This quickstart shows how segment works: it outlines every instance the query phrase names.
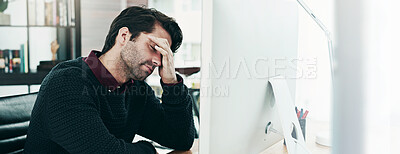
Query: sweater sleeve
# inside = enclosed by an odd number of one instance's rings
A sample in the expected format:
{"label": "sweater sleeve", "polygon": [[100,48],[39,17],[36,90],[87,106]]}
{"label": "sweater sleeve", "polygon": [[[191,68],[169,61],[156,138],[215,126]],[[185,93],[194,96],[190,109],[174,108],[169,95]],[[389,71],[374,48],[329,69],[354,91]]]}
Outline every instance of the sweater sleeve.
{"label": "sweater sleeve", "polygon": [[139,134],[160,144],[167,147],[178,150],[189,150],[192,146],[194,139],[195,132],[193,119],[192,106],[192,100],[189,94],[186,86],[181,82],[177,84],[172,86],[161,83],[163,90],[162,99],[162,103],[155,97],[154,92],[151,87],[147,86],[148,92],[147,100],[145,108],[144,117],[142,121],[141,126],[139,130]]}
{"label": "sweater sleeve", "polygon": [[102,121],[95,100],[94,90],[91,90],[92,86],[88,84],[90,82],[77,75],[72,75],[72,72],[71,75],[65,74],[53,78],[47,83],[44,97],[46,100],[46,112],[51,139],[70,153],[136,153],[140,154],[145,153],[156,153],[155,148],[149,143],[145,141],[141,141],[136,143],[127,143],[122,140],[117,138],[110,133]]}

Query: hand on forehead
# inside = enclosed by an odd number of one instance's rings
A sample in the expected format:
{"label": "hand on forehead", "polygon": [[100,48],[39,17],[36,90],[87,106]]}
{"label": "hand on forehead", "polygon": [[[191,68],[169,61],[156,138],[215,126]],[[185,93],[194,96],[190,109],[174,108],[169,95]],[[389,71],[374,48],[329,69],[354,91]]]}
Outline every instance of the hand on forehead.
{"label": "hand on forehead", "polygon": [[145,35],[148,39],[156,44],[156,45],[161,46],[162,46],[170,48],[171,46],[171,41],[165,38],[154,36],[156,35],[150,34],[145,34]]}

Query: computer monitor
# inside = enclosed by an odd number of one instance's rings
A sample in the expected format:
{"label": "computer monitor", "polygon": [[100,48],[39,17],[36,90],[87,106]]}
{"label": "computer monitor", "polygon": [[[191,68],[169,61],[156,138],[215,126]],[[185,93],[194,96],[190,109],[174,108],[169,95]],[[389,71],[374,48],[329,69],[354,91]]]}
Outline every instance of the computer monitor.
{"label": "computer monitor", "polygon": [[233,0],[219,0],[215,1],[203,0],[202,33],[202,50],[201,81],[199,150],[201,154],[240,154],[244,153],[249,154],[258,153],[283,139],[282,134],[276,133],[265,134],[266,126],[271,121],[275,124],[274,128],[279,129],[280,123],[277,108],[269,104],[273,100],[268,85],[268,78],[273,76],[280,75],[285,79],[290,90],[290,97],[295,100],[296,81],[296,71],[298,32],[298,10],[296,1],[290,0]]}

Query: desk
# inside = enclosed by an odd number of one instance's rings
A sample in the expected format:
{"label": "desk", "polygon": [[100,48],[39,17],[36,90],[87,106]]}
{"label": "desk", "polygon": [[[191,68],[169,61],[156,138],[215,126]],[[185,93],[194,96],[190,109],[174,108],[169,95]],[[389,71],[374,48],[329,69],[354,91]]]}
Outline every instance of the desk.
{"label": "desk", "polygon": [[189,151],[177,151],[165,150],[156,148],[157,152],[160,154],[199,154],[198,144],[199,140],[197,139],[195,139],[192,147]]}
{"label": "desk", "polygon": [[[326,146],[320,145],[315,142],[316,135],[320,132],[329,130],[330,124],[329,126],[329,122],[324,122],[318,121],[311,119],[307,118],[306,129],[306,144],[309,151],[313,154],[330,154],[331,152],[331,148]],[[282,140],[259,154],[278,154],[276,153],[283,154],[288,154],[287,150],[283,144],[283,140]]]}
{"label": "desk", "polygon": [[[320,154],[330,154],[331,152],[331,148],[317,144],[315,141],[316,134],[322,131],[325,131],[329,129],[329,122],[324,122],[318,121],[311,119],[307,119],[306,129],[306,144],[308,149],[311,153]],[[284,145],[283,144],[283,140],[282,140],[259,154],[286,154],[288,153]],[[198,144],[198,140],[196,139],[190,151],[175,151],[171,152],[170,151],[166,152],[166,153],[170,152],[171,154],[198,154],[199,150]],[[158,153],[162,154],[164,153],[160,152]]]}

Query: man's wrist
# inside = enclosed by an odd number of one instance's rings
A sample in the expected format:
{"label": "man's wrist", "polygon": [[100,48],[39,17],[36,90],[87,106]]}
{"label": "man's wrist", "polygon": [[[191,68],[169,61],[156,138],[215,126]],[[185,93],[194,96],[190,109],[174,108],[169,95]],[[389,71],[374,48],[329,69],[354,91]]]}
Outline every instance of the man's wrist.
{"label": "man's wrist", "polygon": [[149,142],[144,140],[140,140],[140,141],[136,143],[141,144],[145,146],[146,151],[150,151],[155,154],[157,154],[157,152],[154,146]]}
{"label": "man's wrist", "polygon": [[178,84],[183,82],[183,78],[177,74],[175,76],[175,80],[176,82],[167,83],[162,80],[161,78],[161,81],[162,85],[169,86],[177,85]]}
{"label": "man's wrist", "polygon": [[166,84],[175,84],[179,83],[178,78],[177,80],[176,74],[173,79],[167,80],[162,79],[162,82]]}
{"label": "man's wrist", "polygon": [[176,74],[177,80],[178,78],[178,83],[174,84],[166,84],[164,83],[160,80],[163,91],[162,95],[162,99],[163,103],[170,104],[179,104],[187,99],[188,92],[187,87],[182,83],[184,82],[182,77],[180,75]]}

